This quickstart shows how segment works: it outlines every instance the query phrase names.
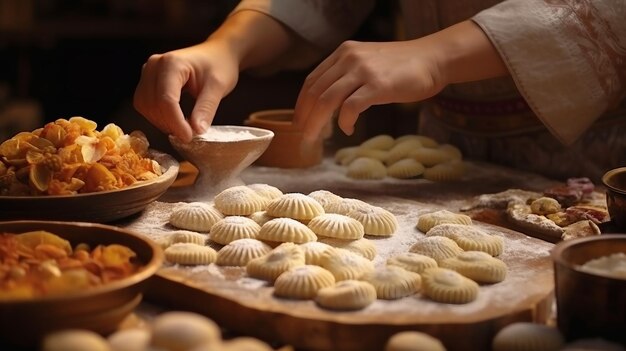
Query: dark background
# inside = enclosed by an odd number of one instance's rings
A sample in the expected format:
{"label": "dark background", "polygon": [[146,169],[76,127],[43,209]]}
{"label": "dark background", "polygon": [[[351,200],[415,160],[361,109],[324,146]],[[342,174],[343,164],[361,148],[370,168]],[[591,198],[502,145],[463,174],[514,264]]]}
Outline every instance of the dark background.
{"label": "dark background", "polygon": [[[155,148],[168,148],[166,138],[138,114],[132,106],[132,98],[142,65],[152,53],[161,53],[201,42],[218,26],[239,1],[231,0],[0,0],[0,132],[0,141],[12,136],[16,131],[33,129],[48,121],[80,115],[98,122],[100,128],[110,122],[118,123],[126,132],[136,129],[144,130]],[[248,114],[256,110],[293,107],[301,84],[309,70],[278,73],[270,77],[257,77],[244,73],[234,91],[223,100],[217,112],[214,124],[241,124]],[[375,106],[365,112],[358,122],[355,136],[348,138],[336,132],[330,142],[339,145],[356,143],[367,137],[383,133],[398,135],[416,132],[417,116],[414,106],[406,105]],[[353,38],[369,42],[394,39],[396,24],[393,2],[381,1]],[[187,97],[184,106],[191,106],[193,101]],[[388,123],[390,115],[395,118],[395,123]]]}

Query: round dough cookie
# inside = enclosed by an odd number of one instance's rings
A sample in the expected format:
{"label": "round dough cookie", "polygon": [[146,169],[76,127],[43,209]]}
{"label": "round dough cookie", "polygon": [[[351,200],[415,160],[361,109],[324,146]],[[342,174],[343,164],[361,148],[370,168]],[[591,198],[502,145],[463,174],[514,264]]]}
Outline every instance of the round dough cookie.
{"label": "round dough cookie", "polygon": [[261,230],[261,226],[251,219],[243,216],[228,216],[214,224],[210,234],[210,238],[212,241],[222,245],[226,245],[235,240],[247,238],[256,238]]}
{"label": "round dough cookie", "polygon": [[358,157],[348,165],[346,175],[351,178],[356,179],[381,179],[385,178],[387,174],[387,170],[384,164],[379,160],[372,158],[362,157]]}
{"label": "round dough cookie", "polygon": [[267,207],[266,212],[269,215],[275,217],[285,217],[294,219],[307,221],[324,213],[324,209],[321,204],[314,199],[306,195],[299,193],[288,193],[271,201]]}
{"label": "round dough cookie", "polygon": [[153,348],[175,351],[184,351],[203,344],[212,344],[221,341],[221,332],[218,326],[211,320],[201,315],[190,312],[175,311],[173,312],[166,312],[157,316],[152,323],[152,336],[150,344]]}
{"label": "round dough cookie", "polygon": [[428,268],[421,274],[423,295],[434,301],[438,302],[456,304],[462,304],[474,301],[477,297],[479,290],[478,284],[472,280],[463,276],[455,271],[443,268]]}
{"label": "round dough cookie", "polygon": [[388,150],[392,148],[395,143],[395,141],[393,137],[389,135],[385,134],[381,134],[370,138],[361,143],[360,146],[361,148],[370,149]]}
{"label": "round dough cookie", "polygon": [[365,275],[362,280],[367,281],[375,287],[377,296],[378,299],[393,300],[408,296],[413,295],[419,291],[421,283],[421,278],[419,274],[408,271],[396,266],[383,266],[377,268],[373,271]]}
{"label": "round dough cookie", "polygon": [[376,289],[369,283],[364,281],[352,280],[344,280],[338,282],[333,286],[320,289],[315,299],[316,303],[321,307],[333,310],[357,310],[365,308],[376,300]]}
{"label": "round dough cookie", "polygon": [[337,202],[332,202],[327,205],[326,212],[329,213],[335,213],[339,214],[346,215],[353,210],[359,208],[368,208],[372,206],[362,200],[349,198],[344,198]]}
{"label": "round dough cookie", "polygon": [[173,232],[169,236],[169,246],[176,243],[193,243],[199,245],[205,245],[208,238],[207,235],[191,231],[183,230],[178,230]]}
{"label": "round dough cookie", "polygon": [[288,218],[276,218],[267,222],[261,227],[257,237],[260,240],[272,242],[292,242],[298,244],[313,241],[317,241],[317,237],[313,231],[310,228],[294,219]]}
{"label": "round dough cookie", "polygon": [[215,207],[205,203],[199,202],[190,202],[176,208],[169,217],[169,223],[176,228],[200,232],[209,232],[215,223],[224,217]]}
{"label": "round dough cookie", "polygon": [[335,194],[329,191],[325,190],[317,190],[312,192],[307,195],[315,200],[321,204],[325,211],[325,212],[329,212],[328,209],[328,205],[332,203],[338,202],[342,200],[342,197]]}
{"label": "round dough cookie", "polygon": [[344,249],[336,248],[328,248],[322,255],[320,259],[320,266],[330,271],[335,277],[337,281],[352,279],[361,279],[366,274],[374,270],[374,266],[372,262],[360,255]]}
{"label": "round dough cookie", "polygon": [[465,166],[463,162],[459,160],[453,160],[448,162],[437,164],[429,168],[426,168],[423,174],[423,178],[429,180],[437,182],[455,181],[461,179],[465,172]]}
{"label": "round dough cookie", "polygon": [[413,134],[407,134],[396,138],[395,143],[398,144],[403,142],[407,140],[415,140],[419,141],[422,146],[426,148],[435,148],[439,145],[437,141],[432,138],[426,136]]}
{"label": "round dough cookie", "polygon": [[46,335],[42,343],[42,351],[83,351],[87,350],[92,351],[113,351],[105,339],[97,333],[88,330],[69,329],[55,332]]}
{"label": "round dough cookie", "polygon": [[261,226],[270,220],[276,218],[271,216],[267,215],[266,211],[258,211],[248,216],[248,217],[254,221]]}
{"label": "round dough cookie", "polygon": [[365,234],[376,236],[390,236],[394,234],[398,226],[397,218],[389,211],[377,206],[371,206],[367,207],[359,207],[352,210],[346,215],[357,220],[363,225]]}
{"label": "round dough cookie", "polygon": [[408,156],[427,167],[431,167],[440,164],[451,161],[453,157],[450,152],[436,148],[431,148],[421,147],[423,148],[418,148],[411,151]]}
{"label": "round dough cookie", "polygon": [[258,195],[256,191],[246,186],[242,185],[228,188],[216,195],[214,199],[215,207],[222,213],[229,216],[233,215],[246,216],[258,211],[264,210],[269,201],[265,198]]}
{"label": "round dough cookie", "polygon": [[564,344],[564,339],[558,330],[554,328],[534,323],[523,322],[519,322],[508,325],[500,330],[493,339],[492,346],[492,351],[525,351],[529,350],[538,351],[559,351]]}
{"label": "round dough cookie", "polygon": [[268,281],[273,283],[278,276],[284,272],[294,267],[305,265],[305,259],[303,250],[299,245],[289,242],[280,245],[265,255],[251,260],[246,266],[247,274],[251,277]]}
{"label": "round dough cookie", "polygon": [[434,227],[425,234],[429,237],[439,236],[449,238],[456,242],[461,249],[471,251],[482,251],[494,256],[498,256],[503,252],[504,246],[504,241],[502,237],[489,234],[478,227],[460,224],[444,223]]}
{"label": "round dough cookie", "polygon": [[354,240],[362,238],[364,235],[364,227],[358,220],[344,215],[333,213],[325,213],[313,218],[308,224],[308,226],[316,235],[347,240]]}
{"label": "round dough cookie", "polygon": [[112,350],[117,351],[145,351],[150,342],[151,336],[151,332],[146,329],[140,329],[137,328],[133,329],[121,329],[108,336],[107,340]]}
{"label": "round dough cookie", "polygon": [[472,221],[470,217],[464,214],[456,213],[446,210],[440,210],[434,212],[423,214],[418,217],[417,225],[417,229],[424,233],[426,233],[431,229],[439,224],[450,223],[466,225],[471,225]]}
{"label": "round dough cookie", "polygon": [[282,191],[276,187],[266,184],[260,183],[251,184],[246,185],[251,189],[255,191],[259,196],[269,201],[270,201],[283,195]]}
{"label": "round dough cookie", "polygon": [[301,248],[304,250],[306,264],[311,265],[319,265],[320,260],[322,255],[324,251],[332,246],[322,242],[316,241],[311,241],[313,242],[308,242],[300,244]]}
{"label": "round dough cookie", "polygon": [[456,256],[464,251],[457,244],[454,240],[441,236],[432,236],[430,237],[420,238],[417,242],[410,247],[409,251],[415,253],[427,256],[432,258],[438,263],[447,258]]}
{"label": "round dough cookie", "polygon": [[394,334],[387,342],[385,347],[385,351],[447,351],[441,342],[441,341],[425,333],[416,331],[405,331]]}
{"label": "round dough cookie", "polygon": [[318,291],[322,288],[331,286],[335,284],[335,279],[332,273],[322,267],[314,265],[304,265],[302,266],[294,267],[283,273],[277,278],[274,284],[274,289],[273,293],[275,296],[294,299],[312,299],[316,296]]}
{"label": "round dough cookie", "polygon": [[185,265],[207,265],[214,262],[217,258],[217,254],[216,250],[208,246],[203,246],[191,243],[177,243],[171,245],[164,250],[165,259],[171,263]]}
{"label": "round dough cookie", "polygon": [[238,239],[231,242],[218,251],[217,255],[216,264],[223,266],[246,266],[251,260],[268,254],[272,249],[270,246],[256,239],[248,238]]}
{"label": "round dough cookie", "polygon": [[345,249],[360,255],[370,260],[374,260],[377,254],[377,249],[374,243],[370,240],[364,238],[356,240],[344,240],[333,238],[322,238],[318,240],[321,242],[337,248]]}
{"label": "round dough cookie", "polygon": [[440,263],[440,267],[451,269],[476,282],[489,284],[501,282],[506,278],[507,270],[506,264],[502,261],[493,257],[488,253],[480,251],[465,251],[456,256],[444,260]]}
{"label": "round dough cookie", "polygon": [[356,156],[358,157],[362,157],[375,159],[380,161],[383,162],[387,159],[389,151],[385,150],[373,149],[362,148],[358,148],[356,152]]}
{"label": "round dough cookie", "polygon": [[387,165],[391,165],[397,162],[402,159],[409,158],[409,154],[413,151],[423,147],[420,141],[416,139],[407,139],[407,140],[397,143],[390,149],[385,160],[384,160]]}
{"label": "round dough cookie", "polygon": [[428,256],[416,253],[410,252],[404,252],[397,255],[388,258],[386,262],[387,265],[397,266],[406,270],[416,273],[421,274],[425,269],[430,268],[434,268],[438,266],[437,262],[432,258]]}
{"label": "round dough cookie", "polygon": [[420,163],[413,159],[401,159],[388,166],[387,171],[387,175],[394,178],[401,179],[409,179],[418,177],[422,175],[425,169],[425,167]]}

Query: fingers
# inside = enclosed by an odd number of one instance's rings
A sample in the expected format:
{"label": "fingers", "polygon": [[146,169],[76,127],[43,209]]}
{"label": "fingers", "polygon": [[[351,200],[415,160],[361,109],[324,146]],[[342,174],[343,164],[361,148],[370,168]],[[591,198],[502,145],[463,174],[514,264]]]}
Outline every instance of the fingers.
{"label": "fingers", "polygon": [[215,90],[214,87],[210,87],[204,86],[202,90],[198,94],[195,105],[191,114],[190,123],[195,133],[201,134],[205,132],[209,127],[211,125],[223,94]]}
{"label": "fingers", "polygon": [[[310,113],[310,110],[321,93],[327,89],[330,85],[341,76],[337,74],[326,74],[327,71],[335,65],[338,59],[336,54],[332,54],[319,64],[307,77],[301,88],[295,107],[295,112],[293,122],[294,125],[299,126],[303,126]],[[325,79],[319,80],[325,75]]]}
{"label": "fingers", "polygon": [[339,111],[338,124],[341,130],[347,135],[351,135],[354,131],[354,126],[359,117],[359,115],[371,106],[381,104],[385,102],[384,100],[380,99],[380,95],[368,85],[363,85],[344,101]]}

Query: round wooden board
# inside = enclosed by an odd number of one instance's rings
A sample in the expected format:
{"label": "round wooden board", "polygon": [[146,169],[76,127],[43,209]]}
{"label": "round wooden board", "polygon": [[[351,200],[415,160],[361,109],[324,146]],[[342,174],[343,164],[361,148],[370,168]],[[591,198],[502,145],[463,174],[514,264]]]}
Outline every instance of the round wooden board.
{"label": "round wooden board", "polygon": [[[305,350],[380,351],[391,334],[405,330],[420,330],[439,338],[449,351],[464,350],[470,345],[472,350],[489,350],[492,338],[499,329],[512,322],[521,321],[545,322],[550,315],[554,283],[552,264],[549,252],[554,245],[511,230],[486,224],[475,223],[492,234],[505,238],[505,252],[499,257],[508,265],[508,276],[502,283],[481,286],[478,299],[469,304],[455,305],[437,303],[419,295],[391,301],[378,300],[364,310],[353,312],[337,312],[321,309],[311,301],[296,301],[277,298],[272,295],[273,288],[262,281],[247,277],[243,268],[213,265],[193,267],[171,266],[162,268],[147,290],[148,299],[175,308],[195,311],[206,315],[228,329],[267,340],[285,343]],[[374,263],[380,266],[387,258],[406,250],[423,235],[415,227],[415,220],[420,214],[440,209],[405,199],[378,197],[368,200],[395,213],[399,223],[399,229],[392,237],[381,239],[370,238],[375,242],[379,254]]]}

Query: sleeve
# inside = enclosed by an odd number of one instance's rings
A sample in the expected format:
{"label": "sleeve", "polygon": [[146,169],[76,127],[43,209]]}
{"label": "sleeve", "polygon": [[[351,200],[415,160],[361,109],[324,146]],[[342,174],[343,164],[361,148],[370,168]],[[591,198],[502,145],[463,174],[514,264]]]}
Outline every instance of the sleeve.
{"label": "sleeve", "polygon": [[295,33],[302,41],[294,45],[294,49],[287,53],[280,61],[281,68],[302,66],[302,62],[311,63],[313,57],[317,58],[332,51],[342,42],[350,37],[358,28],[371,11],[374,5],[374,0],[242,0],[230,14],[245,10],[257,11],[272,17],[283,24]]}
{"label": "sleeve", "polygon": [[571,144],[603,113],[619,104],[626,92],[626,6],[623,0],[508,0],[477,14],[473,19],[484,31],[498,50],[509,70],[520,92],[533,110],[555,137],[565,144]]}

